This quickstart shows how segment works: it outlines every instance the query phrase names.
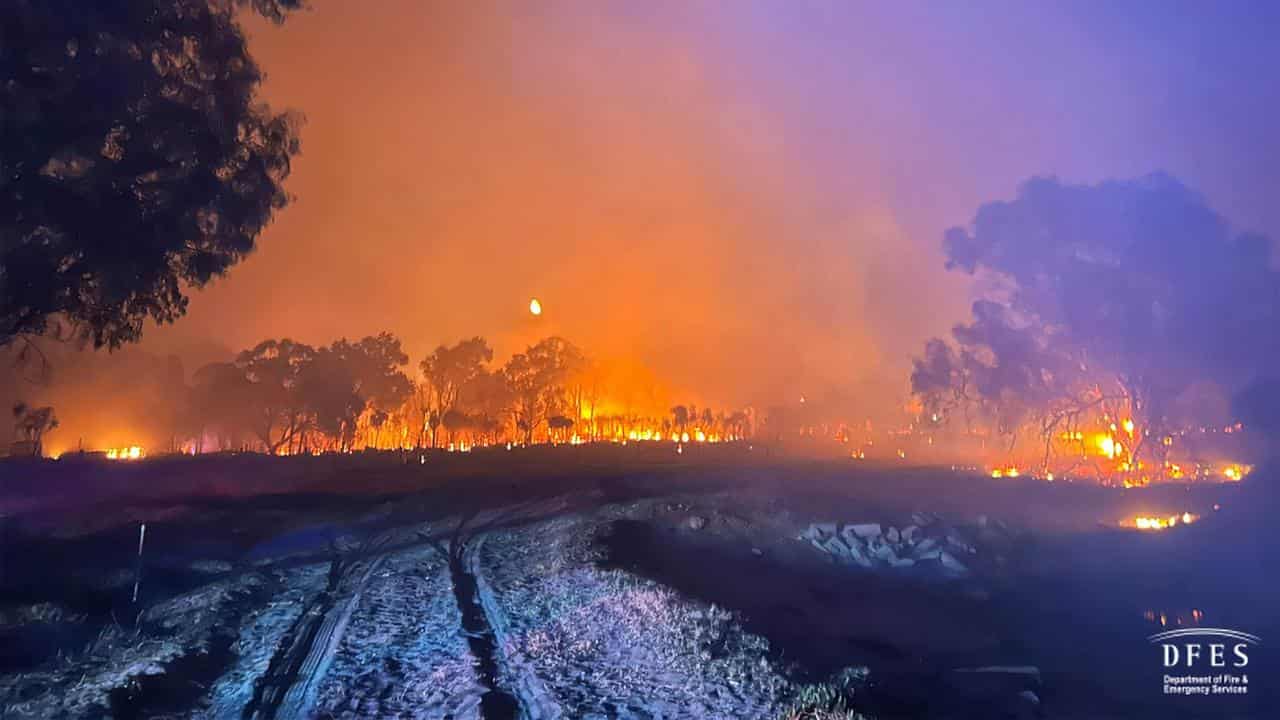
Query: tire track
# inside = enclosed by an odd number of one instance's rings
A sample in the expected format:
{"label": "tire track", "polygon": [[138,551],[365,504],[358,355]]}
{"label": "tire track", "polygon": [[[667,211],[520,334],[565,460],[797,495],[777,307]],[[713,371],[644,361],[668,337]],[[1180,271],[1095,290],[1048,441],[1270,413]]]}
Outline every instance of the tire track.
{"label": "tire track", "polygon": [[[480,534],[464,541],[459,533],[450,545],[450,565],[455,592],[472,652],[478,658],[481,681],[488,689],[480,709],[485,720],[555,720],[563,717],[563,712],[537,676],[518,656],[509,652],[509,627],[494,594],[482,571],[480,557],[485,537]],[[511,687],[504,687],[504,679]]]}
{"label": "tire track", "polygon": [[340,556],[332,560],[327,584],[284,637],[266,672],[255,684],[254,696],[242,712],[243,720],[292,720],[310,717],[316,689],[325,674],[363,590],[373,572],[382,564],[385,554],[373,552],[390,543],[395,533],[386,533],[372,540],[360,549],[360,559],[348,562]]}
{"label": "tire track", "polygon": [[[438,545],[438,537],[417,527],[389,528],[351,552],[332,558],[327,582],[283,638],[266,671],[255,684],[253,696],[242,712],[242,720],[297,720],[313,716],[316,695],[370,578],[390,555],[424,545]],[[563,498],[495,510],[474,512],[463,518],[452,535],[447,552],[452,587],[462,619],[463,633],[478,664],[479,681],[485,689],[481,704],[481,715],[488,720],[528,719],[549,720],[564,716],[538,679],[518,658],[506,657],[503,648],[507,638],[507,627],[493,592],[480,571],[479,551],[483,543],[483,532],[512,523],[528,522],[541,514],[553,515],[564,510]],[[481,519],[473,533],[463,534],[467,523]],[[504,677],[516,686],[512,691],[503,688]]]}

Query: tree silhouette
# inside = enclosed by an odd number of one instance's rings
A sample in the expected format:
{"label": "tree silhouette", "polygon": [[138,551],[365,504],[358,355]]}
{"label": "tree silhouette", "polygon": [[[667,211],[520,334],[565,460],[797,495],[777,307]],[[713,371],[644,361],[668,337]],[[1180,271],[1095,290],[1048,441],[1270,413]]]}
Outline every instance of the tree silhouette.
{"label": "tree silhouette", "polygon": [[169,323],[186,312],[188,287],[200,287],[251,253],[258,235],[287,200],[283,185],[298,147],[295,118],[267,110],[256,98],[262,75],[247,48],[234,6],[249,6],[271,20],[280,21],[300,0],[216,2],[209,0],[8,0],[0,6],[0,246],[0,347],[63,328],[100,346],[116,347],[139,338],[145,318]]}
{"label": "tree silhouette", "polygon": [[308,415],[306,399],[301,390],[299,380],[317,352],[312,347],[286,338],[281,340],[268,340],[240,353],[235,362],[253,386],[251,397],[251,429],[270,454],[274,454],[287,445],[304,429]]}
{"label": "tree silhouette", "polygon": [[554,415],[565,402],[565,383],[573,366],[573,361],[581,356],[580,351],[568,341],[558,337],[549,337],[512,356],[502,371],[512,394],[511,414],[517,428],[524,433],[526,443],[531,443],[536,430],[549,416]]}
{"label": "tree silhouette", "polygon": [[[457,405],[462,388],[486,371],[486,364],[492,360],[493,352],[484,339],[478,336],[461,341],[452,347],[441,345],[420,363],[420,369],[425,381],[424,389],[428,392],[426,406],[435,417],[441,418]],[[439,423],[432,423],[432,446],[436,446],[436,433]]]}
{"label": "tree silhouette", "polygon": [[671,411],[675,428],[682,433],[686,430],[690,417],[689,408],[683,405],[678,405],[671,408]]}
{"label": "tree silhouette", "polygon": [[18,402],[12,409],[15,425],[15,429],[26,442],[30,443],[32,455],[39,457],[44,453],[42,444],[44,435],[58,426],[58,421],[52,407],[45,406],[37,408],[28,406],[24,403]]}
{"label": "tree silhouette", "polygon": [[566,436],[575,423],[573,419],[563,415],[553,415],[547,419],[548,431],[555,437],[562,441],[567,440]]}
{"label": "tree silhouette", "polygon": [[929,413],[945,418],[959,410],[990,420],[1013,441],[1019,428],[1032,427],[1049,449],[1049,440],[1088,414],[1133,418],[1132,466],[1144,455],[1161,461],[1164,444],[1155,441],[1190,423],[1180,399],[1207,384],[1227,397],[1252,379],[1269,373],[1280,348],[1280,276],[1270,269],[1271,243],[1264,237],[1236,233],[1201,197],[1165,174],[1135,180],[1074,187],[1047,178],[1025,182],[1014,201],[990,203],[980,208],[971,228],[952,228],[943,238],[949,267],[985,275],[998,290],[974,303],[972,321],[954,328],[953,343],[932,339],[915,365],[911,383]]}
{"label": "tree silhouette", "polygon": [[471,379],[461,390],[459,403],[468,409],[475,429],[486,436],[490,441],[495,440],[511,405],[512,399],[511,391],[502,373],[483,370],[480,374]]}

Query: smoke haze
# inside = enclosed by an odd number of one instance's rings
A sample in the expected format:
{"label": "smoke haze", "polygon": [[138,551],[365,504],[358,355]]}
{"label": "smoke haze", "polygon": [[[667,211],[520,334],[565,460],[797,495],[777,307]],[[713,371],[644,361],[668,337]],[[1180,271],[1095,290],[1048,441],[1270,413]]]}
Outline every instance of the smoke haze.
{"label": "smoke haze", "polygon": [[[661,386],[660,398],[723,406],[777,402],[804,394],[842,398],[862,416],[886,412],[906,397],[911,356],[969,314],[969,280],[945,271],[940,234],[1033,175],[1053,174],[1081,183],[1165,169],[1198,190],[1235,223],[1273,235],[1280,229],[1278,146],[1268,138],[1278,116],[1275,80],[1258,81],[1279,53],[1261,32],[1274,8],[1192,6],[1156,17],[1138,4],[1065,10],[1019,4],[685,3],[432,3],[398,0],[372,4],[319,0],[280,27],[250,20],[251,48],[268,76],[263,99],[304,113],[303,148],[287,187],[298,199],[267,229],[250,259],[192,298],[189,315],[172,327],[148,328],[143,344],[110,361],[117,365],[178,355],[187,372],[271,336],[317,344],[389,330],[402,337],[413,367],[434,346],[479,334],[491,339],[499,361],[542,336],[562,334],[640,384]],[[63,388],[60,445],[82,433],[70,404],[89,393]],[[536,295],[545,311],[534,319],[526,308]]]}

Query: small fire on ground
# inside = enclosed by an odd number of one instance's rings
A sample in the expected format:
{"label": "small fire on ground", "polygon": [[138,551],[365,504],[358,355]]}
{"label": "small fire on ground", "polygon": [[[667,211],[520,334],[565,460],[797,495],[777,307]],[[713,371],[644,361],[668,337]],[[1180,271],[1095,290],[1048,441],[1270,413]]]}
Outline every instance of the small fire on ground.
{"label": "small fire on ground", "polygon": [[1123,522],[1122,525],[1140,530],[1163,530],[1175,527],[1179,525],[1188,525],[1197,521],[1200,517],[1187,511],[1179,515],[1171,515],[1166,517],[1156,516],[1138,516],[1129,521]]}
{"label": "small fire on ground", "polygon": [[144,455],[142,448],[138,446],[131,446],[127,447],[106,449],[105,454],[106,458],[110,460],[134,460],[142,458]]}

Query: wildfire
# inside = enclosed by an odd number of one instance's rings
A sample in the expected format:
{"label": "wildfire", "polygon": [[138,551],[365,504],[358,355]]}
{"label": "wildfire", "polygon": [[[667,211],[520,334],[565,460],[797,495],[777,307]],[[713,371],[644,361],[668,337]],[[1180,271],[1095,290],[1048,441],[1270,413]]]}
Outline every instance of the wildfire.
{"label": "wildfire", "polygon": [[1231,481],[1239,481],[1252,470],[1252,466],[1242,466],[1233,464],[1224,468],[1222,472],[1223,477]]}
{"label": "wildfire", "polygon": [[1095,444],[1102,454],[1109,459],[1115,459],[1117,455],[1123,452],[1123,445],[1116,442],[1112,436],[1103,434],[1095,437]]}
{"label": "wildfire", "polygon": [[128,447],[107,449],[105,453],[106,458],[112,460],[137,460],[144,456],[142,448],[138,446],[130,446]]}
{"label": "wildfire", "polygon": [[1141,530],[1162,530],[1174,527],[1180,524],[1187,525],[1199,520],[1198,516],[1189,512],[1185,512],[1180,515],[1172,515],[1167,517],[1149,516],[1136,516],[1132,522],[1132,527]]}

